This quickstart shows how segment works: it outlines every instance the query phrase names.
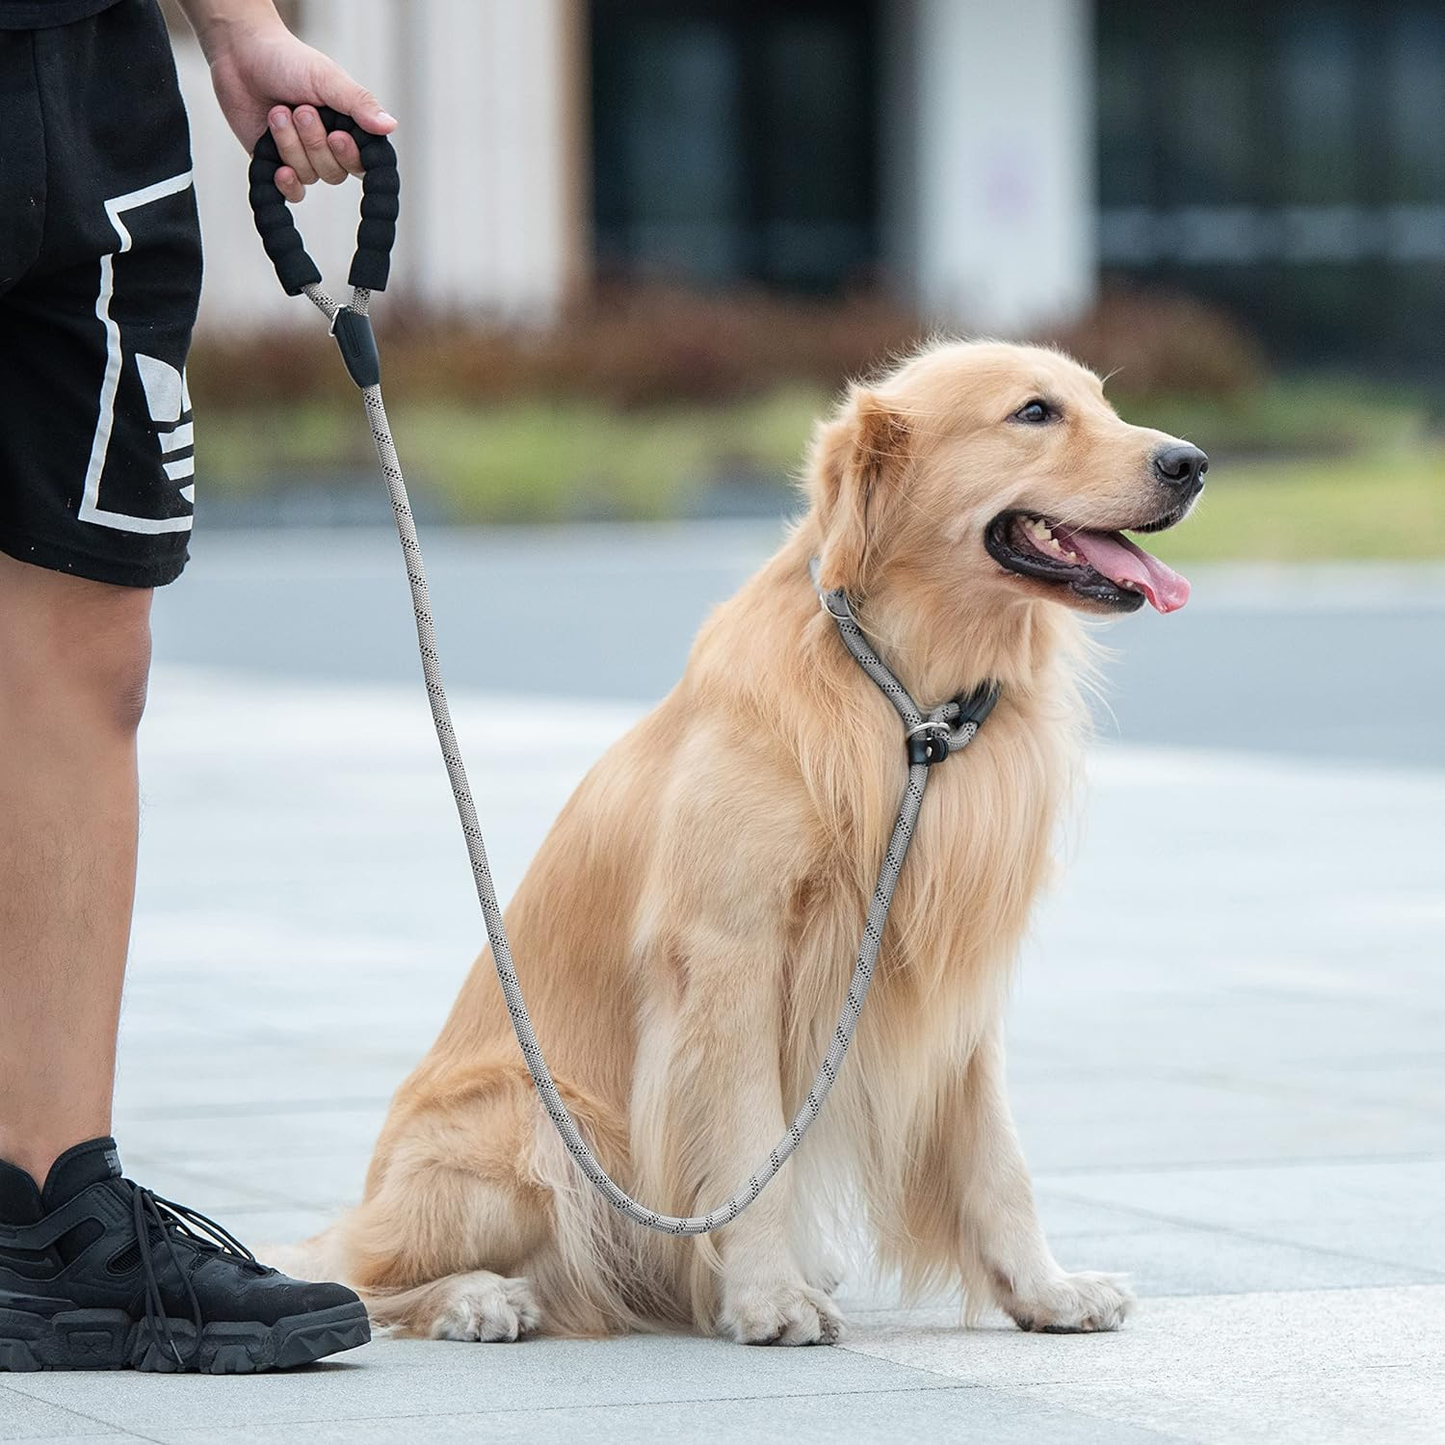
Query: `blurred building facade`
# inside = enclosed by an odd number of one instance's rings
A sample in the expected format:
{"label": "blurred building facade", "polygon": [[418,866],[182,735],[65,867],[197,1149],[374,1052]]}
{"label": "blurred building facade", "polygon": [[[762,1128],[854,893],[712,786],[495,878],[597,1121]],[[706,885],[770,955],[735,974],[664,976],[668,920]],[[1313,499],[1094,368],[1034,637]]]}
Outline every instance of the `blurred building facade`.
{"label": "blurred building facade", "polygon": [[[943,324],[1012,333],[1076,315],[1111,278],[1208,294],[1243,313],[1279,351],[1342,360],[1430,360],[1445,326],[1445,6],[1430,0],[900,0],[306,0],[291,0],[290,15],[302,35],[342,60],[400,116],[405,218],[396,286],[429,306],[541,320],[594,279],[659,279],[708,286],[753,284],[824,293],[884,285]],[[283,305],[247,226],[241,156],[208,98],[204,64],[192,43],[177,46],[191,109],[208,251],[207,320],[273,319]],[[353,224],[348,204],[307,204],[302,220],[316,252],[342,258]]]}

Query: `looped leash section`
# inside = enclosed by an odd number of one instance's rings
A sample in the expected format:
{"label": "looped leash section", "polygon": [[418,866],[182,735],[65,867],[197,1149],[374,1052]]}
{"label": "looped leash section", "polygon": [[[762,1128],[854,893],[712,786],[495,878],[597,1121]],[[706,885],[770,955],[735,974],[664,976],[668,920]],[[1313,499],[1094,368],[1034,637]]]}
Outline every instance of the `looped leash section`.
{"label": "looped leash section", "polygon": [[993,684],[964,700],[946,703],[925,715],[869,646],[844,593],[819,593],[850,653],[894,705],[904,723],[909,773],[895,824],[869,905],[850,983],[827,1052],[801,1106],[764,1162],[730,1198],[704,1215],[672,1216],[649,1208],[632,1198],[609,1176],[578,1129],[552,1077],[531,1022],[516,973],[465,768],[446,699],[421,548],[384,405],[368,313],[370,292],[358,286],[348,304],[338,304],[318,284],[309,280],[299,287],[327,318],[348,369],[360,390],[391,503],[410,584],[422,667],[436,734],[452,787],[495,966],[518,1043],[546,1113],[583,1174],[614,1209],[641,1226],[670,1235],[705,1235],[733,1220],[757,1198],[802,1141],[835,1084],[852,1041],[875,970],[890,905],[916,826],[931,767],[968,744],[992,707],[999,691]]}

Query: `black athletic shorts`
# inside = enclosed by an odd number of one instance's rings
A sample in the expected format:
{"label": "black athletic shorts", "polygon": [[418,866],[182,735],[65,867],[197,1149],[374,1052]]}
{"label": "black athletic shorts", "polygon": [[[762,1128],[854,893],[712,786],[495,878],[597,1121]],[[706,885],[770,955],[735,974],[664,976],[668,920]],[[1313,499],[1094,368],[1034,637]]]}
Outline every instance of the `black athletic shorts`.
{"label": "black athletic shorts", "polygon": [[166,584],[178,576],[187,560],[195,484],[191,410],[184,370],[201,284],[201,247],[191,173],[189,132],[165,25],[155,0],[120,0],[85,19],[30,29],[0,28],[0,550],[21,560],[103,582],[142,587]]}

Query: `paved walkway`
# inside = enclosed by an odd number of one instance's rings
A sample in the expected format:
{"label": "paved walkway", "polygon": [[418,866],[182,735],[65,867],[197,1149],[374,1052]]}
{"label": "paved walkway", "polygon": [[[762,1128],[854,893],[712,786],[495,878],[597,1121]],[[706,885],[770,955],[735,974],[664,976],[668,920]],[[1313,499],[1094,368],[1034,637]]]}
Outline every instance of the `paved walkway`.
{"label": "paved walkway", "polygon": [[[1445,624],[1445,563],[1431,565],[1189,566],[1195,592],[1188,608],[1165,619],[1146,612],[1107,625],[1107,706],[1098,709],[1101,732],[1111,739],[1267,752],[1288,758],[1351,759],[1445,768],[1445,668],[1432,666]],[[449,684],[549,696],[648,700],[660,698],[676,681],[701,618],[778,547],[781,524],[757,520],[737,523],[622,525],[562,528],[424,529],[426,554]],[[406,583],[384,496],[377,492],[380,527],[346,532],[198,533],[183,586],[163,591],[157,605],[158,655],[183,663],[244,668],[256,675],[415,684],[416,663]]]}
{"label": "paved walkway", "polygon": [[[1130,1271],[1143,1302],[1119,1336],[1026,1337],[1002,1325],[961,1332],[951,1303],[902,1312],[886,1286],[860,1277],[845,1285],[852,1330],[835,1350],[750,1349],[684,1337],[490,1346],[388,1341],[296,1374],[246,1379],[31,1375],[0,1382],[0,1439],[195,1442],[534,1440],[867,1441],[901,1438],[1018,1441],[1438,1441],[1445,1386],[1445,980],[1445,904],[1440,877],[1445,774],[1112,746],[1094,756],[1091,806],[1066,880],[1045,909],[1021,972],[1012,1013],[1013,1098],[1056,1251],[1067,1265]],[[298,1238],[355,1196],[389,1093],[430,1040],[474,952],[481,929],[420,689],[250,678],[172,666],[159,672],[144,736],[146,799],[139,912],[124,1024],[118,1127],[128,1171],[222,1219],[251,1242]],[[461,695],[456,706],[503,894],[511,890],[549,820],[591,759],[636,713],[627,703],[590,706],[587,730],[525,703]]]}

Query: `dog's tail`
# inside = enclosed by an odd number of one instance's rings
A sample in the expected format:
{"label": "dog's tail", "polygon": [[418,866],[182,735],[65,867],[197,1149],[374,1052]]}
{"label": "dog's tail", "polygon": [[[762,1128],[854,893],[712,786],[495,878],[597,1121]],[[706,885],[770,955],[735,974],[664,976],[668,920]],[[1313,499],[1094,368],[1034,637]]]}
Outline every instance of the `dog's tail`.
{"label": "dog's tail", "polygon": [[268,1245],[257,1253],[261,1260],[293,1278],[309,1281],[327,1281],[342,1280],[344,1271],[337,1224],[333,1223],[320,1233],[305,1241],[297,1243]]}

